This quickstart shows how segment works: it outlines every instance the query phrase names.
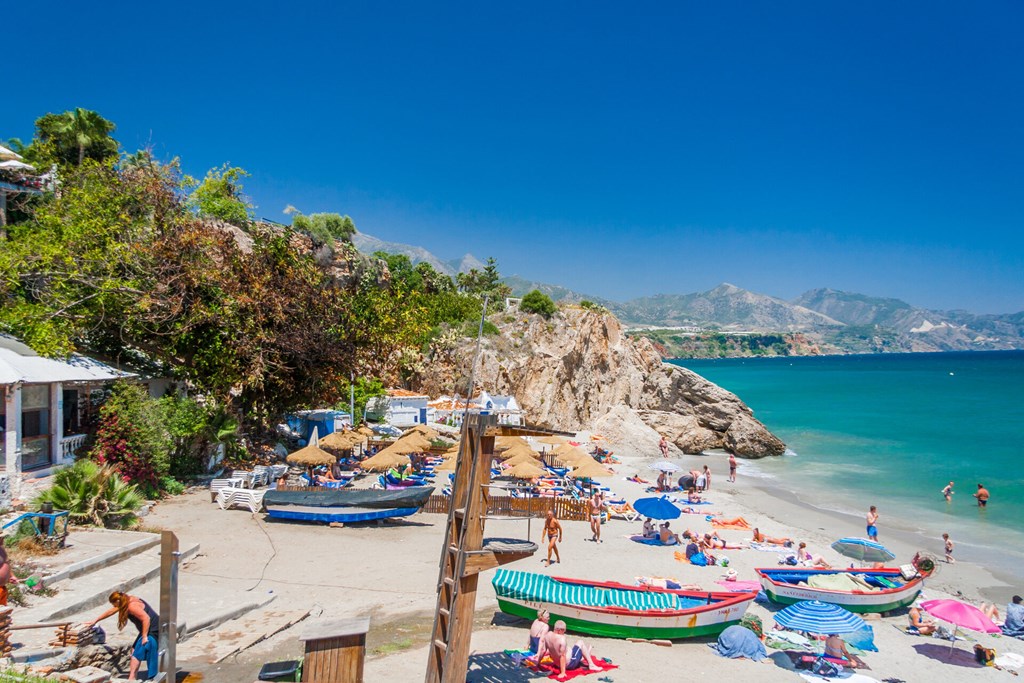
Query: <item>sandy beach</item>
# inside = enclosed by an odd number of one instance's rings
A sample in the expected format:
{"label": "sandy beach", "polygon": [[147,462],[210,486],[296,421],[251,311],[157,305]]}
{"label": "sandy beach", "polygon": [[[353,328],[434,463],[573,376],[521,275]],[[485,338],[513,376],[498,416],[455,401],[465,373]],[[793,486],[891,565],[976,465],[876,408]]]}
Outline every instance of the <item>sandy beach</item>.
{"label": "sandy beach", "polygon": [[[193,583],[275,595],[274,607],[310,609],[312,618],[371,615],[366,672],[367,681],[418,681],[424,674],[444,516],[421,513],[401,523],[343,528],[275,522],[242,511],[220,511],[203,491],[160,503],[146,523],[176,531],[183,542],[200,542],[201,554],[183,570],[183,591]],[[546,568],[542,552],[509,568],[564,576],[633,583],[637,576],[668,577],[714,590],[725,571],[722,567],[700,568],[675,560],[675,548],[645,546],[627,540],[642,524],[613,519],[602,528],[603,544],[592,543],[586,522],[566,522],[561,564]],[[760,480],[744,477],[741,460],[737,484],[728,484],[726,455],[678,457],[681,466],[710,464],[713,475],[707,511],[743,517],[767,534],[802,540],[836,567],[850,563],[829,549],[829,543],[842,536],[863,534],[863,520],[830,514],[763,487]],[[1024,641],[972,633],[949,654],[949,641],[906,635],[895,627],[907,623],[904,613],[886,618],[870,618],[879,652],[864,654],[872,680],[984,680],[1009,674],[975,665],[969,651],[976,641],[999,652],[1024,653]],[[670,647],[585,636],[598,655],[611,658],[620,668],[606,674],[614,681],[661,681],[668,674],[684,672],[691,678],[722,678],[737,681],[799,681],[785,654],[769,649],[770,660],[760,663],[720,659],[703,640],[677,642]],[[468,681],[536,680],[538,675],[513,667],[501,650],[525,645],[528,623],[499,613],[488,573],[482,574]],[[1010,587],[965,556],[955,565],[943,565],[925,585],[926,597],[960,597],[974,603],[995,599],[1002,608],[1018,587]],[[261,663],[299,656],[301,623],[220,664],[181,661],[182,666],[219,682],[253,681]],[[630,502],[645,495],[643,486],[624,480],[633,473],[654,481],[646,466],[653,458],[618,447],[613,448],[622,462],[604,483]],[[725,552],[740,579],[755,579],[754,566],[776,566],[778,555],[751,549]],[[937,547],[923,547],[910,533],[890,531],[882,521],[878,538],[906,563],[919,548],[935,554]],[[486,535],[521,537],[527,533],[526,522],[489,521]],[[674,529],[711,530],[703,515],[684,515],[672,524]],[[771,629],[775,605],[755,603],[749,608]],[[727,531],[723,534],[729,541],[748,541],[751,532]],[[532,539],[538,542],[542,525],[531,524]]]}

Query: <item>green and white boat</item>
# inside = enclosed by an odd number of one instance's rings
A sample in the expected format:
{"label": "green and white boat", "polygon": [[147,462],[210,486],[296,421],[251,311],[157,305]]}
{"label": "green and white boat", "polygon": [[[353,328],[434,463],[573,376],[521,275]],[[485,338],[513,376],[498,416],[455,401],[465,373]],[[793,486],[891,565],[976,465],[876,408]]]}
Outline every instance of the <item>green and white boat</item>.
{"label": "green and white boat", "polygon": [[614,582],[597,582],[502,569],[498,569],[492,581],[501,612],[532,620],[542,608],[550,611],[552,625],[557,620],[565,620],[568,631],[609,637],[675,640],[703,636],[715,636],[727,627],[740,621],[757,592],[710,592],[630,586]]}
{"label": "green and white boat", "polygon": [[838,605],[851,612],[858,613],[882,613],[900,609],[911,605],[922,590],[924,577],[919,575],[907,580],[899,568],[859,569],[811,569],[795,567],[755,569],[768,598],[774,603],[788,605],[803,601],[816,600]]}

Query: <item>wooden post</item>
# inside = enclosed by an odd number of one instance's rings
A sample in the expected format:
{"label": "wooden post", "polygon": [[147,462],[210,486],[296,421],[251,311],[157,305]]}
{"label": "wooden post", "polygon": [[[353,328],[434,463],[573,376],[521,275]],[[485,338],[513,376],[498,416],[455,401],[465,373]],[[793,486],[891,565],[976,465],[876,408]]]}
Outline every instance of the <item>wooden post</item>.
{"label": "wooden post", "polygon": [[176,647],[178,634],[177,623],[177,606],[180,554],[178,540],[174,532],[163,530],[161,541],[160,603],[158,640],[159,662],[159,674],[158,681],[175,681],[177,672],[176,663]]}
{"label": "wooden post", "polygon": [[306,645],[301,680],[308,683],[363,683],[363,667],[365,655],[365,639],[369,626],[369,616],[352,619],[330,620],[310,623],[299,638]]}

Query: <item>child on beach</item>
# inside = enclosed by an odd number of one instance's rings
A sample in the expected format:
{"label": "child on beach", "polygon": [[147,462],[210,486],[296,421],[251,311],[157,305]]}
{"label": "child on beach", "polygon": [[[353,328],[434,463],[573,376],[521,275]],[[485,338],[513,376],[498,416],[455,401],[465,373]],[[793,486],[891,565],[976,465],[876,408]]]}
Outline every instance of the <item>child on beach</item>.
{"label": "child on beach", "polygon": [[954,492],[953,491],[954,482],[950,481],[947,486],[943,488],[941,492],[945,499],[947,503],[951,502],[951,499]]}
{"label": "child on beach", "polygon": [[954,544],[950,538],[948,533],[943,533],[942,537],[944,541],[945,555],[945,561],[948,563],[954,563],[955,561],[952,556],[954,548]]}
{"label": "child on beach", "polygon": [[878,542],[877,533],[877,525],[878,515],[876,506],[871,506],[866,516],[866,533],[868,538],[874,542]]}

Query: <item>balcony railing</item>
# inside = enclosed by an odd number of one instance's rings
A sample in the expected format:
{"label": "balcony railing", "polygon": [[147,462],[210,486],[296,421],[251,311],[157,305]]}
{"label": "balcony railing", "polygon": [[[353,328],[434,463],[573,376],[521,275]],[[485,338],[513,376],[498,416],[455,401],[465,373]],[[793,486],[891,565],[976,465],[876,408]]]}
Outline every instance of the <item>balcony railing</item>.
{"label": "balcony railing", "polygon": [[84,445],[87,435],[83,434],[78,434],[63,437],[60,442],[61,452],[61,461],[69,461],[74,459],[77,451]]}

